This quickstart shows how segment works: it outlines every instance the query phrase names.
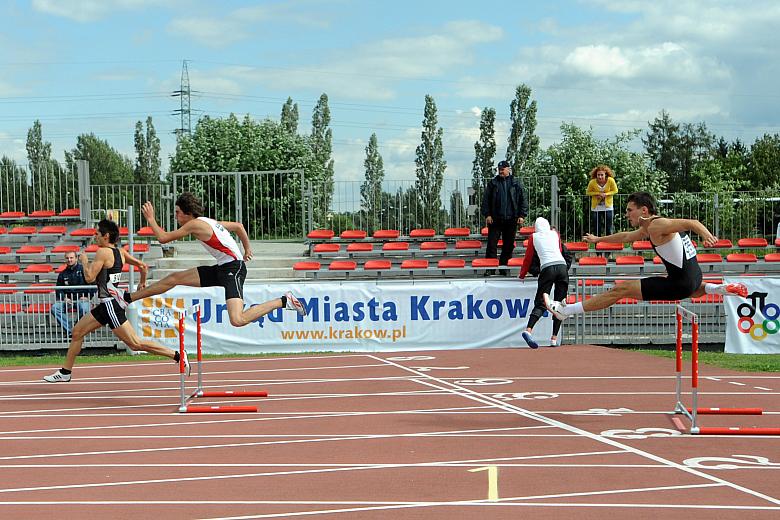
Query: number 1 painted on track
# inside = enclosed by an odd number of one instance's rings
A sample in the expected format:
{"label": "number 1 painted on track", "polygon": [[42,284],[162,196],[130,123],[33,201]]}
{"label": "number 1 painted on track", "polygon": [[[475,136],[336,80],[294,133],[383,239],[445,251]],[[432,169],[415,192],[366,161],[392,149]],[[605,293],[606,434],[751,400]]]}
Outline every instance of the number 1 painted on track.
{"label": "number 1 painted on track", "polygon": [[498,466],[487,466],[467,470],[470,472],[488,471],[488,501],[494,502],[499,500],[498,493]]}

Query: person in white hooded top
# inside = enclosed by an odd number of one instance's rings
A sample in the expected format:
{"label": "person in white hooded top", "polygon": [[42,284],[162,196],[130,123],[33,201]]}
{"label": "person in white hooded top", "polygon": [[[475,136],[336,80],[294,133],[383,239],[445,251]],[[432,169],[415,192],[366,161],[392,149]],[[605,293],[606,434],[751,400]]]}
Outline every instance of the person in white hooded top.
{"label": "person in white hooded top", "polygon": [[[531,348],[536,349],[539,345],[533,338],[532,334],[533,328],[546,311],[546,307],[543,295],[550,292],[553,286],[555,298],[559,300],[565,299],[568,288],[568,267],[569,263],[564,256],[567,252],[558,234],[544,217],[537,217],[534,226],[535,231],[528,240],[528,245],[519,278],[524,279],[537,258],[539,265],[538,287],[534,301],[534,307],[529,318],[526,330],[522,333],[522,337]],[[553,330],[551,338],[551,345],[558,346],[557,337],[562,321],[553,316]]]}

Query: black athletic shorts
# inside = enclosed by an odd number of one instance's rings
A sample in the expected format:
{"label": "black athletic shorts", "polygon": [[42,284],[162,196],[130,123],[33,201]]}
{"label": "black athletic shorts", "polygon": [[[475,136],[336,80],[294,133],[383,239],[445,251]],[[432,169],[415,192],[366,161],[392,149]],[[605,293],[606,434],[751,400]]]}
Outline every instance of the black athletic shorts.
{"label": "black athletic shorts", "polygon": [[201,287],[211,287],[220,286],[225,289],[225,299],[238,298],[243,299],[243,287],[247,274],[246,264],[242,260],[236,260],[222,265],[200,266],[197,269],[199,274]]}
{"label": "black athletic shorts", "polygon": [[642,298],[645,301],[675,301],[688,298],[700,287],[702,280],[702,274],[699,269],[697,273],[693,273],[689,276],[679,277],[665,277],[659,276],[640,279]]}
{"label": "black athletic shorts", "polygon": [[103,326],[108,325],[112,331],[127,321],[125,310],[120,306],[118,302],[113,299],[102,301],[95,307],[91,311],[92,316]]}

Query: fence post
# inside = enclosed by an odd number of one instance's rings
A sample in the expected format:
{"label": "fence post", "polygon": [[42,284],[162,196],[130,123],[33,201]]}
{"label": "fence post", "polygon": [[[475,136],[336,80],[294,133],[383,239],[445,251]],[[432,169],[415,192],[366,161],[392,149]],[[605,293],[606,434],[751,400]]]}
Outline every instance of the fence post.
{"label": "fence post", "polygon": [[719,210],[719,200],[718,193],[714,193],[713,199],[714,211],[714,235],[717,237],[721,236],[720,235]]}
{"label": "fence post", "polygon": [[[134,235],[135,229],[133,209],[135,208],[131,205],[127,207],[127,214],[128,240],[129,253],[133,256],[134,250]],[[128,271],[129,291],[135,291],[134,282],[134,268],[131,266]]]}
{"label": "fence post", "polygon": [[560,229],[559,224],[559,213],[558,190],[559,192],[558,184],[558,180],[557,175],[551,175],[551,221],[553,226]]}
{"label": "fence post", "polygon": [[235,197],[236,201],[235,212],[236,210],[235,221],[243,224],[242,190],[241,181],[242,174],[239,171],[234,174],[235,190]]}
{"label": "fence post", "polygon": [[312,182],[308,181],[306,185],[306,189],[304,195],[306,198],[307,218],[305,222],[306,228],[304,231],[304,237],[313,230],[313,193]]}
{"label": "fence post", "polygon": [[79,197],[80,218],[86,223],[86,227],[92,227],[93,223],[91,207],[91,188],[90,181],[89,162],[85,160],[80,159],[75,161],[78,175]]}

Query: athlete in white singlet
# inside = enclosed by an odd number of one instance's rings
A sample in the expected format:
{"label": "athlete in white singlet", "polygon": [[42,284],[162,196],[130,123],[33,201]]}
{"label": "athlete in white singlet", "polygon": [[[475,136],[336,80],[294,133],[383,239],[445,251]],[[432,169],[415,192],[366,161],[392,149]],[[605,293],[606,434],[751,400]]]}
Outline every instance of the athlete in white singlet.
{"label": "athlete in white singlet", "polygon": [[604,309],[624,298],[640,300],[677,300],[711,294],[747,297],[747,287],[741,283],[717,284],[702,282],[702,274],[696,258],[696,251],[689,237],[680,233],[691,231],[698,234],[707,248],[713,246],[718,240],[705,226],[695,219],[673,219],[656,216],[655,202],[649,193],[637,192],[629,196],[625,214],[632,226],[639,228],[635,231],[617,233],[602,237],[587,234],[582,238],[587,242],[628,243],[638,240],[649,240],[668,271],[666,277],[652,277],[639,280],[628,280],[585,301],[569,305],[551,299],[548,294],[544,295],[546,307],[561,321],[572,315]]}
{"label": "athlete in white singlet", "polygon": [[[246,262],[252,259],[251,245],[244,226],[239,222],[218,221],[202,216],[203,209],[199,201],[193,194],[185,192],[176,201],[175,215],[179,225],[178,229],[171,231],[164,231],[156,221],[154,208],[150,201],[143,204],[142,212],[158,241],[163,244],[188,236],[192,237],[200,241],[204,247],[218,262],[214,265],[197,267],[171,274],[149,286],[132,294],[128,293],[120,294],[117,299],[122,304],[126,306],[132,302],[163,293],[177,285],[196,287],[208,287],[219,286],[224,288],[228,314],[232,325],[238,327],[244,326],[278,308],[294,310],[304,317],[306,310],[303,304],[289,291],[281,297],[244,309],[243,286],[247,273]],[[243,256],[231,232],[237,235],[244,249]]]}

